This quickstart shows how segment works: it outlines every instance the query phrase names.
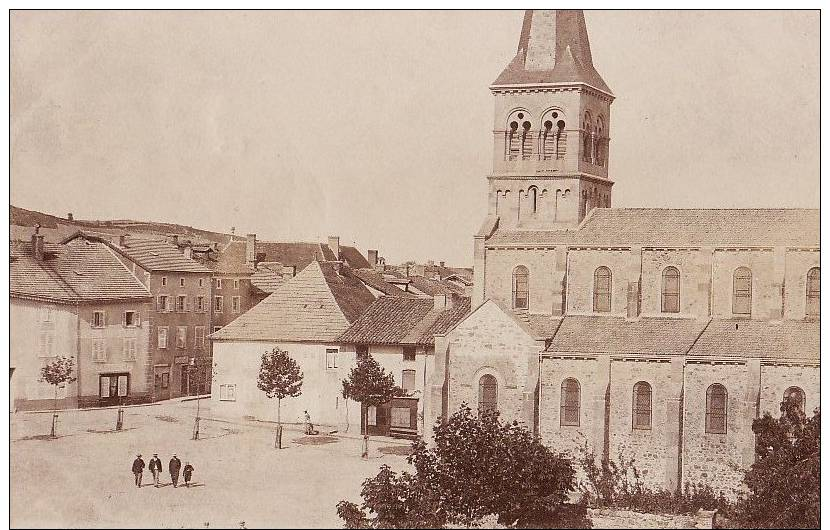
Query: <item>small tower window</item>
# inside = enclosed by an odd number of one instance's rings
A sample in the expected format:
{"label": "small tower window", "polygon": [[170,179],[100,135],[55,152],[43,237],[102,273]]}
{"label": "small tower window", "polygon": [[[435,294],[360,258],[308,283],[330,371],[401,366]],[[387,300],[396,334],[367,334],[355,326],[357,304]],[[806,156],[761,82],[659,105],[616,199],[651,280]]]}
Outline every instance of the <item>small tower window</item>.
{"label": "small tower window", "polygon": [[817,266],[810,269],[807,275],[806,290],[806,317],[818,317],[820,314],[820,270]]}
{"label": "small tower window", "polygon": [[746,267],[740,267],[733,272],[733,295],[732,314],[742,316],[751,316],[752,294],[752,274],[750,269]]}
{"label": "small tower window", "polygon": [[661,311],[664,313],[680,313],[680,273],[678,269],[674,267],[668,267],[663,271],[662,280],[662,293]]}
{"label": "small tower window", "polygon": [[522,159],[527,160],[531,159],[533,153],[532,144],[532,136],[530,133],[531,125],[529,121],[524,121],[522,125],[521,142],[521,151]]}
{"label": "small tower window", "polygon": [[593,142],[593,163],[600,166],[605,166],[604,140],[604,122],[602,117],[598,117],[595,126]]}
{"label": "small tower window", "polygon": [[536,214],[538,206],[538,190],[535,186],[531,186],[528,190],[528,197],[530,205],[530,209],[532,214]]}
{"label": "small tower window", "polygon": [[549,111],[543,117],[539,143],[540,159],[545,160],[563,159],[566,151],[565,122],[562,115],[557,111]]}
{"label": "small tower window", "polygon": [[527,309],[529,305],[529,273],[527,267],[520,265],[513,270],[513,307],[516,309]]}
{"label": "small tower window", "polygon": [[592,157],[594,153],[593,144],[593,129],[591,117],[589,113],[586,113],[583,122],[583,160],[587,162],[592,162]]}
{"label": "small tower window", "polygon": [[517,160],[520,150],[521,145],[518,130],[519,125],[517,121],[513,121],[509,123],[508,140],[508,160]]}
{"label": "small tower window", "polygon": [[610,269],[604,266],[595,269],[594,278],[593,311],[597,312],[610,312],[611,308],[611,297],[612,277]]}

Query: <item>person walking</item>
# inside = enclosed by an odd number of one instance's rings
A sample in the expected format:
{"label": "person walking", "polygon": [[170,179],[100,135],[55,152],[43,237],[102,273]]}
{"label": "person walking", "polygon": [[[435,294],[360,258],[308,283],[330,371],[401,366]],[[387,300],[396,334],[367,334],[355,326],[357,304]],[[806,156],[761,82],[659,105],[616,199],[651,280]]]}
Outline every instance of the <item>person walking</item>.
{"label": "person walking", "polygon": [[159,475],[162,470],[162,464],[159,458],[157,453],[154,453],[152,458],[149,463],[149,469],[153,476],[154,483],[154,487],[159,488]]}
{"label": "person walking", "polygon": [[311,419],[310,415],[306,409],[304,412],[305,430],[305,434],[307,435],[311,435],[312,433],[313,427],[311,423]]}
{"label": "person walking", "polygon": [[135,484],[139,489],[141,486],[142,476],[145,463],[142,458],[142,454],[137,454],[136,458],[132,465],[132,471],[135,477]]}
{"label": "person walking", "polygon": [[183,477],[185,481],[185,485],[189,488],[192,475],[194,468],[189,462],[186,462],[183,471]]}
{"label": "person walking", "polygon": [[168,470],[170,474],[172,483],[175,489],[177,486],[179,477],[179,473],[181,468],[181,462],[174,453],[168,465]]}

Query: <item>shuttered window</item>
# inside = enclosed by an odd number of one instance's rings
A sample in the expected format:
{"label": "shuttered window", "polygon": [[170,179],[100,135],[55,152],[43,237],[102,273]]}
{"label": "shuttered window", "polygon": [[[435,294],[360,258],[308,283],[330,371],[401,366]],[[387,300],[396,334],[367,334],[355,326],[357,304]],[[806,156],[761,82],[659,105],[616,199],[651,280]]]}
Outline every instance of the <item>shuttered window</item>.
{"label": "shuttered window", "polygon": [[610,312],[611,308],[611,299],[612,277],[610,268],[603,266],[596,269],[594,275],[593,311],[598,312]]}
{"label": "shuttered window", "polygon": [[806,317],[816,317],[820,315],[820,269],[816,267],[811,269],[810,269],[807,275],[806,290]]}
{"label": "shuttered window", "polygon": [[529,305],[529,273],[527,267],[520,265],[515,268],[513,272],[513,307],[517,309],[527,309]]}
{"label": "shuttered window", "polygon": [[580,384],[574,379],[569,378],[564,380],[561,385],[560,408],[560,426],[580,426]]}
{"label": "shuttered window", "polygon": [[668,267],[663,271],[662,284],[662,293],[661,311],[665,313],[676,313],[680,312],[680,273],[678,269],[674,267]]}
{"label": "shuttered window", "polygon": [[733,314],[738,315],[747,316],[751,315],[752,295],[752,274],[750,269],[746,267],[740,267],[734,271],[733,278]]}
{"label": "shuttered window", "polygon": [[633,395],[632,425],[634,429],[641,429],[650,430],[652,427],[652,387],[647,383],[642,381],[634,384]]}
{"label": "shuttered window", "polygon": [[479,379],[478,400],[478,410],[479,414],[486,412],[498,410],[498,383],[495,377],[489,374],[485,374]]}
{"label": "shuttered window", "polygon": [[713,384],[707,389],[706,396],[706,433],[726,434],[727,430],[727,400],[728,398],[726,388],[720,384]]}

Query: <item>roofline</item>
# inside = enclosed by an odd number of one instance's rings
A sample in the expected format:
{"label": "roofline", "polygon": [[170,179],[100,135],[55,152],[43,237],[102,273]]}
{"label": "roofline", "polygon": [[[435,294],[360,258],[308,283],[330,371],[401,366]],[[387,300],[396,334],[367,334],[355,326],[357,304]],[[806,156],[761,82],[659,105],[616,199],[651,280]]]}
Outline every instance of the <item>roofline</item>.
{"label": "roofline", "polygon": [[590,88],[609,97],[611,101],[615,100],[616,98],[610,91],[606,91],[588,83],[581,81],[565,81],[563,82],[547,82],[520,84],[492,84],[488,87],[491,91],[510,90],[522,89],[555,88],[579,86]]}
{"label": "roofline", "polygon": [[[102,237],[81,233],[86,238],[96,240],[106,245],[111,249],[130,261],[134,262],[146,270],[152,272],[174,272],[181,273],[204,274],[213,274],[213,271],[196,261],[191,259],[194,265],[202,268],[205,270],[201,271],[183,270],[179,268],[160,268],[147,266],[145,262],[135,258],[122,250],[122,249],[107,239]],[[161,240],[148,240],[151,241],[165,243]]]}
{"label": "roofline", "polygon": [[139,301],[152,302],[154,298],[151,293],[145,296],[128,298],[124,297],[118,298],[110,298],[66,299],[62,299],[45,296],[34,295],[10,292],[10,298],[37,301],[44,301],[61,304],[70,305],[80,305],[108,303],[121,303]]}

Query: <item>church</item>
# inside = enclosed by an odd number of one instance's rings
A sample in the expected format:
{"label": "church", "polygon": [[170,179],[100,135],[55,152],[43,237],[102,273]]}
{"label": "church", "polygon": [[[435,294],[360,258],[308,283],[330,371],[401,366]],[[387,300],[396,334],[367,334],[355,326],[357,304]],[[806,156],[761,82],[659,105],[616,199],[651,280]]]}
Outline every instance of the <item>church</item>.
{"label": "church", "polygon": [[594,66],[582,11],[526,11],[515,56],[490,87],[495,100],[492,173],[487,176],[489,200],[485,220],[474,237],[474,287],[471,313],[454,328],[435,339],[435,365],[431,401],[444,418],[465,402],[475,410],[498,410],[503,419],[521,421],[551,447],[578,457],[585,452],[634,460],[647,488],[675,490],[689,484],[705,483],[733,498],[740,492],[743,473],[754,461],[753,420],[767,412],[777,416],[783,399],[795,400],[809,415],[819,404],[819,322],[820,274],[819,211],[806,209],[673,209],[612,207],[611,150],[613,93]]}

